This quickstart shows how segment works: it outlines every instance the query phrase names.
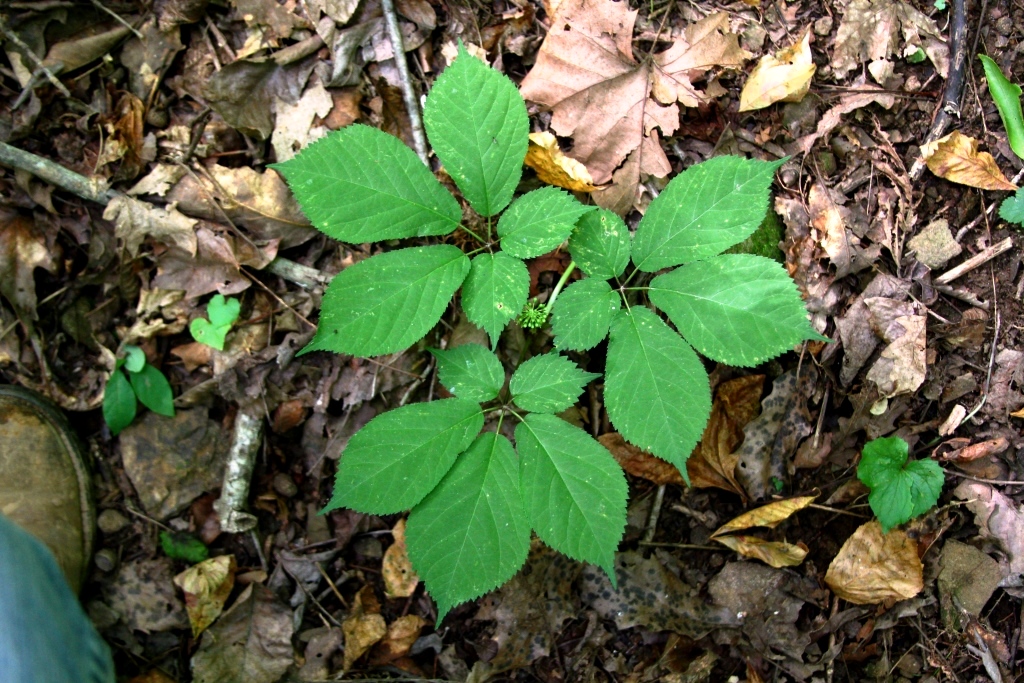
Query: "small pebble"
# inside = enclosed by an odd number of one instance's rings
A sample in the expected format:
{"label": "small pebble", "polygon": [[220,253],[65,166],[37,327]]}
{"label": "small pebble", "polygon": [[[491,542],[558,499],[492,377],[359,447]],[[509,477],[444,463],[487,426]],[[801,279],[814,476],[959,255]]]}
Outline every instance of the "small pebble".
{"label": "small pebble", "polygon": [[129,523],[128,518],[118,511],[114,509],[106,509],[100,513],[97,520],[97,524],[101,531],[106,534],[114,534],[125,528]]}
{"label": "small pebble", "polygon": [[831,31],[833,24],[833,20],[831,16],[825,15],[814,22],[813,29],[814,33],[818,36],[827,36]]}
{"label": "small pebble", "polygon": [[102,549],[94,555],[94,563],[97,568],[104,572],[110,572],[117,566],[117,557],[113,550],[109,549]]}
{"label": "small pebble", "polygon": [[273,477],[272,485],[275,491],[282,496],[289,498],[295,496],[298,492],[298,487],[292,478],[287,474],[279,472]]}

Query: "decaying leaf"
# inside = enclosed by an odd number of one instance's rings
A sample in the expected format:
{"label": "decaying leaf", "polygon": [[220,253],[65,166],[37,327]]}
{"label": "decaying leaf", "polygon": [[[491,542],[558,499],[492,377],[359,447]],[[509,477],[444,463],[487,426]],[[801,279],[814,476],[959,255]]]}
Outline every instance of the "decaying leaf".
{"label": "decaying leaf", "polygon": [[317,82],[315,86],[308,88],[294,104],[279,99],[276,106],[277,114],[271,141],[278,162],[283,162],[294,157],[297,152],[311,142],[325,135],[329,131],[323,126],[311,127],[316,117],[325,118],[334,107],[334,101],[322,83]]}
{"label": "decaying leaf", "polygon": [[204,224],[194,231],[198,246],[195,254],[191,255],[179,248],[170,248],[157,259],[158,272],[152,283],[156,287],[172,290],[185,290],[187,298],[194,298],[216,291],[225,296],[236,294],[250,287],[250,280],[241,273],[240,266],[247,266],[257,269],[265,267],[277,253],[278,244],[276,240],[259,248],[249,240],[236,239],[233,234],[218,234]]}
{"label": "decaying leaf", "polygon": [[923,589],[923,566],[919,558],[916,544],[899,528],[883,534],[880,523],[875,519],[858,528],[844,544],[828,568],[825,581],[837,596],[855,604],[868,604],[887,603],[912,598]]}
{"label": "decaying leaf", "polygon": [[386,636],[378,643],[370,657],[370,666],[383,666],[395,660],[408,655],[411,648],[419,636],[426,623],[424,619],[417,615],[406,615],[398,618],[388,625]]}
{"label": "decaying leaf", "polygon": [[[843,115],[875,103],[887,109],[891,108],[895,103],[895,96],[879,87],[861,82],[855,85],[851,92],[842,96],[838,103],[825,112],[817,124],[815,132],[805,135],[798,140],[799,148],[804,154],[808,154],[817,140],[828,135],[840,124]],[[776,200],[776,205],[785,198],[779,196]]]}
{"label": "decaying leaf", "polygon": [[274,129],[274,114],[275,102],[279,100],[289,103],[297,101],[314,66],[313,62],[307,60],[294,65],[282,66],[272,60],[266,61],[238,59],[215,72],[203,87],[203,96],[210,107],[224,118],[228,125],[250,135],[263,139],[270,137]]}
{"label": "decaying leaf", "polygon": [[392,530],[392,534],[394,541],[384,554],[381,571],[385,586],[385,593],[388,598],[403,598],[411,596],[419,583],[419,579],[408,557],[405,538],[406,521],[404,517],[396,523]]}
{"label": "decaying leaf", "polygon": [[683,479],[678,469],[669,463],[646,452],[629,443],[617,432],[609,432],[598,437],[598,441],[608,449],[627,473],[653,482],[658,485],[670,484],[685,485]]}
{"label": "decaying leaf", "polygon": [[816,67],[813,61],[810,46],[811,28],[807,28],[792,46],[783,49],[773,55],[765,55],[754,68],[743,88],[740,98],[740,112],[762,109],[776,102],[799,102],[808,92]]}
{"label": "decaying leaf", "polygon": [[592,192],[595,188],[590,173],[582,163],[566,155],[560,150],[556,137],[548,132],[530,133],[528,149],[524,164],[535,170],[539,179],[548,184],[579,192]]}
{"label": "decaying leaf", "polygon": [[109,202],[102,217],[115,223],[115,236],[121,240],[128,255],[133,258],[137,256],[142,242],[148,236],[165,245],[177,247],[192,256],[196,256],[197,240],[194,226],[199,222],[182,214],[173,203],[166,208],[158,207],[120,194]]}
{"label": "decaying leaf", "polygon": [[37,230],[33,219],[10,210],[0,208],[0,294],[21,314],[35,320],[37,299],[33,271],[39,266],[53,273],[55,265],[47,246],[45,237]]}
{"label": "decaying leaf", "polygon": [[808,552],[808,548],[801,544],[791,544],[787,542],[768,541],[754,536],[740,535],[726,535],[713,539],[745,557],[760,560],[772,567],[777,568],[796,566],[802,563]]}
{"label": "decaying leaf", "polygon": [[173,582],[184,592],[186,608],[193,634],[196,638],[217,619],[220,615],[234,585],[235,568],[236,568],[234,555],[224,555],[208,559],[190,567],[175,577]]}
{"label": "decaying leaf", "polygon": [[[934,21],[904,0],[852,0],[847,6],[837,33],[831,67],[840,79],[862,62],[886,59],[895,54],[906,58],[922,49],[935,66],[941,77],[947,77],[949,62],[949,52]],[[903,37],[903,46],[899,40],[900,31]]]}
{"label": "decaying leaf", "polygon": [[347,671],[352,668],[356,661],[387,634],[387,626],[383,616],[379,614],[380,606],[374,594],[372,585],[366,585],[357,594],[349,615],[342,623],[345,645],[343,670]]}
{"label": "decaying leaf", "polygon": [[773,528],[790,517],[796,512],[805,508],[815,501],[816,496],[805,496],[771,502],[742,514],[718,528],[712,535],[713,539],[722,535],[754,527],[764,527]]}
{"label": "decaying leaf", "polygon": [[1014,594],[1020,597],[1024,583],[1024,510],[1012,500],[989,485],[980,482],[964,481],[954,491],[955,497],[967,501],[966,506],[975,516],[975,521],[982,537],[993,540],[1006,556],[999,561],[1004,577],[999,586],[1014,588]]}
{"label": "decaying leaf", "polygon": [[921,153],[930,171],[936,175],[950,181],[986,190],[1016,191],[1017,187],[1006,178],[990,153],[979,151],[979,141],[954,131],[941,139],[922,145]]}
{"label": "decaying leaf", "polygon": [[294,631],[292,612],[271,590],[260,584],[250,584],[231,607],[204,633],[199,649],[191,660],[195,683],[272,683],[278,680],[293,663],[294,657],[291,639]]}
{"label": "decaying leaf", "polygon": [[883,350],[880,357],[868,372],[867,378],[878,386],[881,396],[890,397],[914,392],[923,384],[926,374],[926,316],[917,314],[915,305],[881,297],[864,299],[870,315],[871,326],[875,333],[889,344]]}
{"label": "decaying leaf", "polygon": [[686,464],[691,483],[696,488],[718,488],[735,493],[746,501],[748,495],[736,478],[736,468],[739,461],[739,453],[735,450],[742,440],[744,428],[760,411],[764,375],[751,375],[723,382],[716,389],[710,416],[701,440]]}
{"label": "decaying leaf", "polygon": [[836,269],[835,275],[837,279],[865,269],[873,265],[877,254],[862,249],[860,240],[850,227],[850,210],[841,204],[845,199],[819,184],[815,183],[808,192],[808,212],[812,227],[816,230],[822,248],[828,256],[830,262]]}
{"label": "decaying leaf", "polygon": [[[739,67],[750,55],[739,46],[737,36],[728,31],[728,14],[713,14],[687,28],[666,51],[637,63],[632,54],[632,34],[637,12],[630,10],[628,4],[609,0],[564,0],[558,5],[534,66],[521,85],[523,97],[553,109],[551,128],[557,135],[574,138],[573,156],[586,165],[596,185],[612,182],[631,200],[641,174],[663,177],[672,169],[658,141],[657,128],[665,135],[673,134],[679,123],[678,103],[692,107],[709,98],[692,84],[713,67]],[[609,195],[595,194],[595,200],[604,207],[614,203]],[[621,165],[629,174],[612,177]],[[622,163],[636,154],[633,163]]]}

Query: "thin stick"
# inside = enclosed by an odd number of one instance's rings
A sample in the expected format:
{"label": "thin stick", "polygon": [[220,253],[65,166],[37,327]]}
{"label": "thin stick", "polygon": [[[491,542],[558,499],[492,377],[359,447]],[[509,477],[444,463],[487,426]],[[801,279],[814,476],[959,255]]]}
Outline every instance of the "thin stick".
{"label": "thin stick", "polygon": [[933,283],[937,285],[946,285],[981,265],[999,256],[1012,248],[1012,241],[1009,237],[998,244],[988,247],[959,265],[947,271],[933,280]]}
{"label": "thin stick", "polygon": [[403,99],[408,112],[414,148],[423,163],[429,167],[426,138],[424,132],[417,96],[410,75],[404,49],[404,45],[393,0],[381,0],[381,6],[385,19],[385,24],[392,48],[394,59],[398,70]]}
{"label": "thin stick", "polygon": [[105,181],[98,179],[91,179],[69,170],[54,162],[34,154],[27,152],[0,141],[0,164],[26,171],[45,181],[68,191],[82,198],[105,205],[117,194],[108,188]]}
{"label": "thin stick", "polygon": [[130,31],[138,38],[143,41],[144,35],[119,15],[103,5],[99,0],[91,0],[93,5],[100,10],[106,13],[113,18],[119,23]]}
{"label": "thin stick", "polygon": [[1010,485],[1019,486],[1024,485],[1024,481],[1001,480],[981,478],[944,468],[942,468],[945,473],[981,483],[1004,485]]}
{"label": "thin stick", "polygon": [[661,484],[657,489],[648,520],[645,532],[642,541],[646,543],[653,541],[661,511],[666,487],[666,484]]}
{"label": "thin stick", "polygon": [[[21,39],[18,35],[9,29],[5,21],[0,16],[0,31],[13,43],[19,48],[24,51],[26,57],[32,62],[34,66],[46,76],[50,83],[60,91],[63,96],[69,99],[72,97],[68,89],[25,43]],[[20,103],[23,97],[19,97],[19,101],[15,106]],[[30,90],[33,86],[31,82],[28,87]]]}

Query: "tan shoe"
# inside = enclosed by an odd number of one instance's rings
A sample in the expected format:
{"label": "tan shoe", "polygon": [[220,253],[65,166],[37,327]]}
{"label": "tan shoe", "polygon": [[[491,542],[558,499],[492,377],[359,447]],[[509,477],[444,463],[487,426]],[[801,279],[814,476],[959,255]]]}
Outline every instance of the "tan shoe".
{"label": "tan shoe", "polygon": [[0,385],[0,512],[39,539],[52,551],[74,591],[78,593],[91,557],[95,531],[95,511],[92,500],[90,478],[79,442],[59,409],[37,393],[10,385]]}

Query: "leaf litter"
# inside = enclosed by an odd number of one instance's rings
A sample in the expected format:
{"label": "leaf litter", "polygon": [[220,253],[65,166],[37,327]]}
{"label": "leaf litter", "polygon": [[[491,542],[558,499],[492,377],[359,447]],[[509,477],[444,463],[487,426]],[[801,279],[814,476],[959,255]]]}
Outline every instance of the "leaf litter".
{"label": "leaf litter", "polygon": [[[936,278],[1013,233],[981,208],[1002,197],[1015,164],[997,126],[966,98],[958,131],[923,149],[938,173],[912,181],[904,166],[924,141],[947,65],[945,14],[890,0],[855,0],[842,7],[731,8],[728,16],[702,1],[680,11],[580,0],[493,14],[469,7],[397,2],[407,54],[420,93],[425,93],[458,39],[536,96],[531,162],[538,179],[584,193],[624,214],[630,227],[668,176],[725,150],[770,160],[797,154],[776,176],[774,203],[785,226],[779,253],[806,298],[815,328],[831,337],[745,375],[719,367],[712,416],[687,470],[695,489],[681,489],[677,470],[617,439],[607,424],[599,383],[573,410],[573,418],[617,455],[632,477],[631,533],[620,549],[617,590],[599,572],[536,546],[526,569],[504,588],[435,625],[430,601],[408,575],[394,519],[338,512],[318,517],[322,490],[347,439],[378,412],[434,395],[431,361],[416,350],[370,360],[294,354],[307,342],[323,281],[369,255],[362,246],[326,244],[312,230],[277,173],[265,168],[322,134],[357,120],[409,137],[409,123],[378,3],[256,1],[211,5],[176,0],[156,4],[150,17],[126,2],[116,8],[141,37],[106,14],[16,6],[6,24],[74,95],[73,107],[5,34],[8,97],[0,107],[2,139],[131,194],[102,210],[21,172],[0,174],[6,230],[0,231],[0,370],[5,380],[39,388],[67,408],[95,411],[107,365],[120,344],[137,344],[169,378],[184,406],[173,428],[146,417],[115,441],[85,427],[113,470],[97,497],[132,522],[102,536],[89,611],[113,645],[121,674],[158,676],[157,664],[180,680],[279,680],[290,666],[308,680],[386,666],[413,676],[583,678],[679,677],[813,680],[831,666],[857,680],[885,661],[885,646],[921,652],[917,671],[969,679],[1008,662],[1007,640],[988,625],[1019,628],[1021,529],[1014,486],[965,480],[953,495],[963,503],[884,536],[844,515],[807,507],[777,527],[713,535],[721,520],[742,520],[820,493],[840,513],[862,514],[865,492],[850,470],[865,440],[899,433],[922,459],[937,432],[950,464],[984,479],[1019,480],[1022,368],[1019,255],[1013,250],[943,286]],[[241,404],[258,399],[274,419],[251,488],[263,555],[243,537],[224,532],[211,504],[220,485],[218,465]],[[223,354],[190,355],[187,325],[222,288],[241,300],[241,316]],[[216,558],[190,568],[165,558],[141,515],[203,538]],[[1022,29],[993,5],[985,47],[998,59]],[[534,295],[568,267],[563,249],[529,263]],[[542,333],[503,338],[498,352],[535,354],[548,339]],[[304,269],[305,285],[277,274],[282,255]],[[202,466],[173,459],[179,443],[192,443]],[[205,623],[187,661],[178,644]],[[761,563],[795,556],[807,552],[795,570]],[[451,338],[475,334],[453,314]],[[882,604],[870,613],[827,598]],[[908,657],[886,664],[913,680]],[[989,188],[981,203],[963,183]],[[741,561],[719,538],[756,561]],[[264,643],[243,635],[255,625]],[[601,65],[585,78],[578,65]]]}

